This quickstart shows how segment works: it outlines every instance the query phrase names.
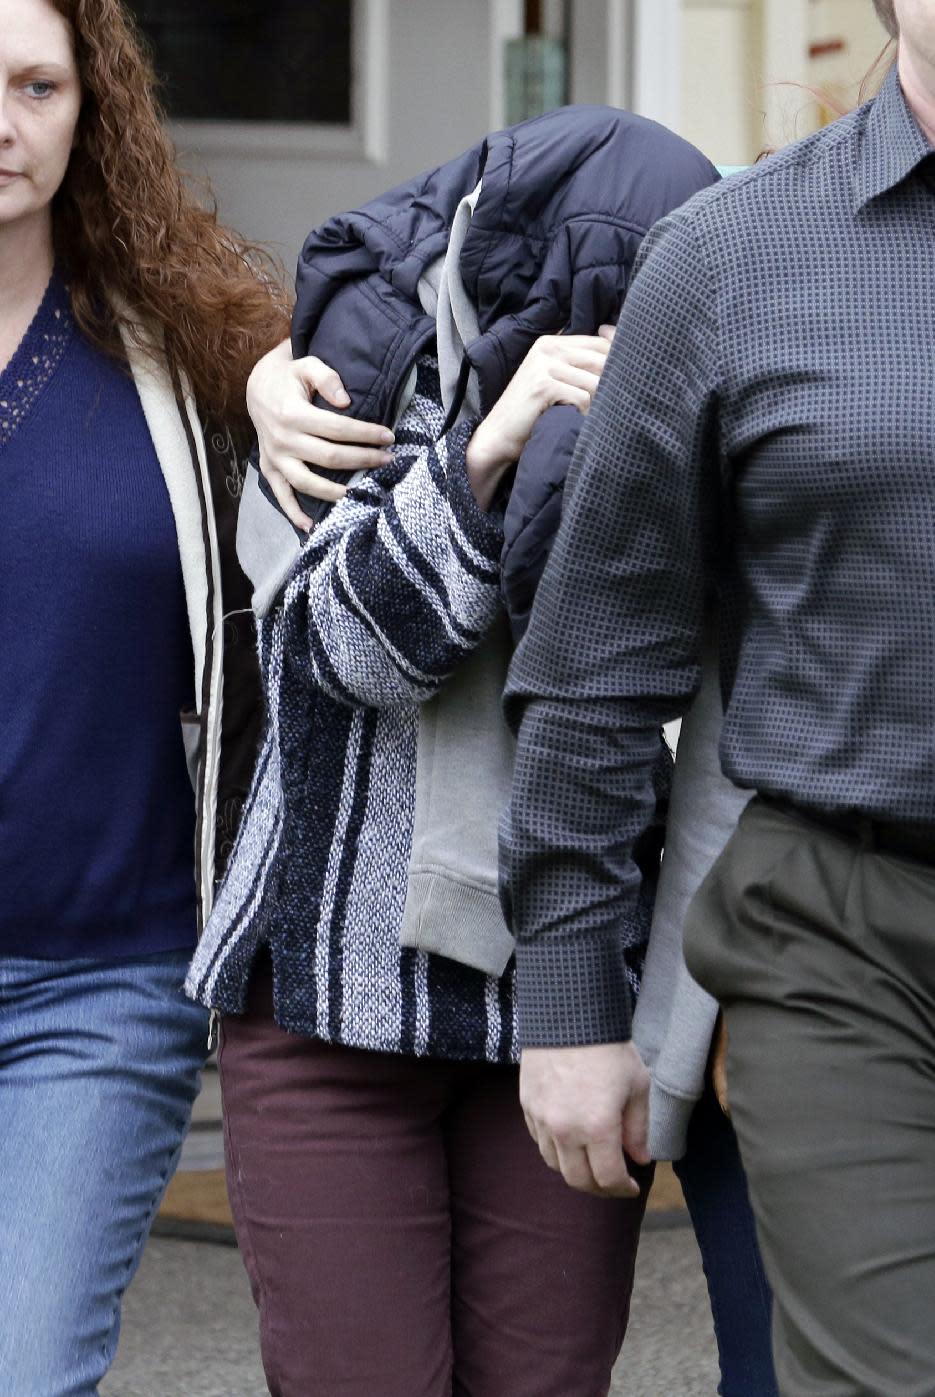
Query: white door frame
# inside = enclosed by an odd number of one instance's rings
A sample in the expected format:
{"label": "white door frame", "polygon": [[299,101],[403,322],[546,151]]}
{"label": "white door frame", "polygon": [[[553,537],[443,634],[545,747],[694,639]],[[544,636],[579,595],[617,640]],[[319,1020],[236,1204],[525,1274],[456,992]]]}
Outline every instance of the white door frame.
{"label": "white door frame", "polygon": [[634,36],[633,109],[642,115],[658,121],[677,131],[681,115],[681,0],[632,0],[635,10]]}
{"label": "white door frame", "polygon": [[[572,85],[571,100],[599,102],[627,108],[677,129],[680,117],[681,0],[571,0]],[[522,0],[489,0],[490,129],[498,129],[504,122],[503,41],[522,34],[523,12]],[[574,57],[587,49],[589,59],[584,73]],[[589,61],[598,54],[598,62]]]}

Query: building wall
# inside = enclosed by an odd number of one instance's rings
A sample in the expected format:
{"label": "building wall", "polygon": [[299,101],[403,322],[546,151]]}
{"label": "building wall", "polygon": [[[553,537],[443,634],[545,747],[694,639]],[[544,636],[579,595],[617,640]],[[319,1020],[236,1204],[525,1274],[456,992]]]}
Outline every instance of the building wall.
{"label": "building wall", "polygon": [[841,52],[816,57],[810,65],[815,84],[830,91],[849,105],[859,100],[861,83],[880,55],[888,41],[888,36],[877,18],[870,0],[813,0],[810,9],[810,38],[815,43],[838,37],[845,38],[846,48]]}
{"label": "building wall", "polygon": [[[682,0],[682,65],[678,129],[720,163],[749,163],[765,146],[779,146],[804,135],[832,115],[807,89],[827,90],[846,107],[858,100],[860,82],[888,40],[869,0]],[[842,52],[810,57],[811,46],[839,39],[845,41]]]}
{"label": "building wall", "polygon": [[682,52],[679,130],[719,164],[746,164],[755,154],[756,138],[755,133],[759,118],[756,89],[760,68],[757,0],[682,0]]}
{"label": "building wall", "polygon": [[491,53],[493,28],[521,7],[478,0],[375,0],[383,33],[382,69],[385,92],[376,115],[382,152],[376,159],[361,153],[324,153],[313,144],[283,153],[274,149],[240,149],[235,143],[228,152],[200,149],[196,137],[179,142],[190,166],[209,175],[223,218],[249,236],[274,244],[290,268],[307,230],[333,212],[350,207],[469,146],[489,129],[494,111]]}
{"label": "building wall", "polygon": [[[625,105],[670,124],[721,164],[748,164],[766,144],[780,145],[810,130],[828,115],[801,85],[829,86],[848,102],[855,99],[857,82],[878,54],[886,37],[868,0],[573,0],[571,99]],[[522,0],[363,0],[377,28],[376,78],[363,84],[377,138],[373,151],[328,152],[314,141],[258,145],[183,131],[180,145],[191,167],[210,176],[223,218],[249,236],[273,244],[290,270],[306,231],[334,211],[351,206],[466,147],[503,120],[502,44],[522,27]],[[809,60],[808,44],[838,36],[846,39],[846,52]]]}

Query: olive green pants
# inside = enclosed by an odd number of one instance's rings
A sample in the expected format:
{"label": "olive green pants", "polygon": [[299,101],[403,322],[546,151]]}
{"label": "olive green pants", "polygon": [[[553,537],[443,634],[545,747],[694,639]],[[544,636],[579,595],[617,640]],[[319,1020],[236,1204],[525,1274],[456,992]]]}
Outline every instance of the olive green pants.
{"label": "olive green pants", "polygon": [[728,1086],[767,1271],[774,1290],[773,1338],[780,1391],[793,1397],[935,1397],[935,870],[928,863],[875,850],[824,826],[755,799],[690,908],[685,951],[691,972],[724,1006],[729,1033]]}

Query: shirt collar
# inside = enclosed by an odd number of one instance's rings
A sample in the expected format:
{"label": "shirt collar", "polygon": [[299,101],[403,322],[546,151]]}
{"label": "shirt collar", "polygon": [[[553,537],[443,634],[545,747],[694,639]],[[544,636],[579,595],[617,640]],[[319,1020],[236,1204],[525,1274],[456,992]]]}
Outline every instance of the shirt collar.
{"label": "shirt collar", "polygon": [[864,131],[862,148],[858,158],[856,176],[857,208],[861,209],[872,199],[892,189],[906,178],[933,150],[909,109],[894,64],[872,106]]}

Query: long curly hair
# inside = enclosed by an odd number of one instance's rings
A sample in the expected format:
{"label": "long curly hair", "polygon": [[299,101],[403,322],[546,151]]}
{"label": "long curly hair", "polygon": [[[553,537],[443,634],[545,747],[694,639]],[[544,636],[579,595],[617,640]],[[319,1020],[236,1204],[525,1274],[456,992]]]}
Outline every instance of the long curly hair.
{"label": "long curly hair", "polygon": [[114,356],[121,353],[120,329],[142,324],[158,339],[169,363],[187,376],[201,411],[234,424],[245,420],[245,383],[255,360],[289,333],[289,303],[279,267],[267,253],[219,225],[215,208],[202,205],[182,179],[156,94],[155,75],[135,25],[119,0],[50,0],[71,26],[82,95],[75,144],[66,175],[53,203],[53,234],[56,253],[67,273],[75,319],[87,338]]}

